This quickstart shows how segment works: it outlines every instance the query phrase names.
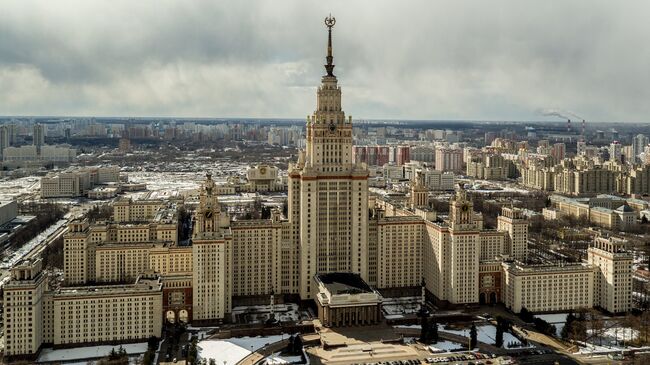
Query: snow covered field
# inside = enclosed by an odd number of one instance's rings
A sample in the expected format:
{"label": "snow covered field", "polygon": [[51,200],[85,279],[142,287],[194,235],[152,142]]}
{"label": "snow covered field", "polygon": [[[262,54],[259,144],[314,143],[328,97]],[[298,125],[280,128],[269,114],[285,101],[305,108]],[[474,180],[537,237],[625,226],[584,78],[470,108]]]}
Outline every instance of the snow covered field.
{"label": "snow covered field", "polygon": [[[496,336],[496,327],[492,325],[483,325],[481,326],[477,326],[477,338],[479,342],[483,342],[489,344],[494,344]],[[522,348],[521,342],[518,338],[507,332],[503,332],[503,348]],[[440,326],[439,327],[439,331],[447,332],[469,338],[470,336],[470,328],[460,330],[446,329]],[[527,346],[523,348],[534,347],[532,346]]]}
{"label": "snow covered field", "polygon": [[384,298],[382,302],[382,309],[384,313],[384,317],[388,319],[404,318],[404,315],[413,314],[417,313],[420,308],[420,297],[402,297],[400,298]]}
{"label": "snow covered field", "polygon": [[436,343],[428,346],[429,350],[433,353],[440,353],[449,352],[457,350],[465,350],[465,348],[460,344],[454,342],[448,341],[446,341],[442,340],[444,341],[439,341]]}
{"label": "snow covered field", "polygon": [[565,326],[566,320],[568,313],[557,313],[555,314],[548,314],[534,315],[535,318],[539,318],[555,326],[556,328],[556,336],[561,337],[561,332]]}
{"label": "snow covered field", "polygon": [[141,192],[127,193],[126,195],[135,199],[140,198],[142,194],[155,195],[161,198],[163,197],[197,189],[205,178],[205,172],[128,172],[130,182],[145,183],[147,186],[147,192]]}
{"label": "snow covered field", "polygon": [[0,200],[11,200],[23,195],[30,195],[36,192],[40,187],[40,176],[30,176],[28,177],[23,177],[15,179],[8,177],[0,181]]}
{"label": "snow covered field", "polygon": [[284,338],[288,338],[290,335],[274,335],[276,336],[258,337],[251,337],[233,338],[221,340],[205,340],[198,342],[197,346],[199,359],[215,359],[217,364],[234,365],[254,351],[272,343],[280,341]]}
{"label": "snow covered field", "polygon": [[293,364],[302,363],[302,356],[294,356],[282,355],[279,351],[270,356],[265,359],[264,364],[267,365],[273,365],[290,364],[295,363]]}
{"label": "snow covered field", "polygon": [[638,338],[639,332],[631,328],[613,327],[603,331],[600,335],[591,330],[587,330],[588,336],[594,336],[589,339],[589,345],[587,351],[591,348],[605,347],[611,351],[611,349],[622,349],[624,348],[623,344],[629,344],[629,342]]}
{"label": "snow covered field", "polygon": [[[59,349],[55,350],[50,348],[44,348],[38,359],[39,362],[59,362],[64,363],[79,362],[79,360],[92,359],[96,359],[104,357],[108,355],[112,349],[118,350],[120,346],[103,345],[98,346],[82,347],[64,349]],[[122,346],[128,355],[134,355],[141,354],[147,351],[147,343],[138,343],[134,344],[126,344]]]}
{"label": "snow covered field", "polygon": [[[492,325],[482,325],[477,327],[477,341],[493,345],[495,343],[496,333],[496,327]],[[503,348],[529,348],[533,347],[532,345],[521,347],[521,341],[509,332],[504,332],[503,337]],[[470,327],[459,330],[453,329],[445,329],[442,324],[438,324],[438,332],[445,332],[469,338],[470,336]],[[397,325],[393,328],[421,329],[421,325]],[[433,347],[439,347],[436,343]]]}

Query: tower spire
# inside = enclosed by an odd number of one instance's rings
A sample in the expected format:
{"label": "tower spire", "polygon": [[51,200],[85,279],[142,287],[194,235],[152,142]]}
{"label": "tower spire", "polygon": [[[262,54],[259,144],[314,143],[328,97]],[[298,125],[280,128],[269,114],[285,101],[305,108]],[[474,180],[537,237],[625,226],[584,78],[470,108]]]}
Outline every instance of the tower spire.
{"label": "tower spire", "polygon": [[327,76],[334,76],[333,71],[335,65],[333,64],[332,45],[332,29],[336,22],[336,19],[330,15],[325,18],[324,22],[328,29],[328,40],[327,55],[326,59],[327,63],[325,66],[327,72]]}

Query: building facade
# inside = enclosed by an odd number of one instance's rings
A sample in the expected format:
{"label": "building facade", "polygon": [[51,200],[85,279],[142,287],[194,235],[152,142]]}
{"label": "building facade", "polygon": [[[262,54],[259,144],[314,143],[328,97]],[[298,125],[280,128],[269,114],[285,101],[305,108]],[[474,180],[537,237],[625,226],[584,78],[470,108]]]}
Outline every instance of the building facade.
{"label": "building facade", "polygon": [[631,299],[633,268],[632,269],[633,255],[629,252],[625,251],[624,246],[627,241],[612,237],[595,237],[593,245],[588,250],[588,263],[594,266],[596,269],[594,284],[594,305],[599,307],[611,313],[623,313],[629,311],[632,307]]}

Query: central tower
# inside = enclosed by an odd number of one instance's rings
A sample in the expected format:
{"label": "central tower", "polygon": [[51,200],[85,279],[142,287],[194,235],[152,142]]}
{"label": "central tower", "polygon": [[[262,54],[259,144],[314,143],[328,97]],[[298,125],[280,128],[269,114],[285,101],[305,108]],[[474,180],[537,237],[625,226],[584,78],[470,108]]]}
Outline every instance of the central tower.
{"label": "central tower", "polygon": [[368,171],[366,165],[352,164],[352,117],[346,118],[341,106],[341,90],[334,72],[332,38],[332,29],[337,21],[331,16],[324,20],[328,30],[327,56],[325,68],[326,72],[317,91],[316,109],[312,115],[307,117],[306,132],[306,150],[299,153],[298,162],[289,166],[289,217],[299,260],[298,289],[302,299],[312,299],[315,290],[314,275],[333,272],[349,272],[358,273],[367,281],[367,246],[368,192]]}

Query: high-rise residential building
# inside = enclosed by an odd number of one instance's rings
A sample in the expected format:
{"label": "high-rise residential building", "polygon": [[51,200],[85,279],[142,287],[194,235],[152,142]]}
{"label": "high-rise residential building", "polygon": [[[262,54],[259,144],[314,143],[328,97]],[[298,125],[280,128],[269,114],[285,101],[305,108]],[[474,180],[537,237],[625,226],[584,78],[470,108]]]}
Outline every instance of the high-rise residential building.
{"label": "high-rise residential building", "polygon": [[442,171],[463,172],[463,150],[458,148],[437,147],[435,155],[435,170]]}
{"label": "high-rise residential building", "polygon": [[587,144],[585,141],[579,140],[581,141],[577,141],[577,144],[576,155],[579,156],[584,154],[586,150]]}
{"label": "high-rise residential building", "polygon": [[390,146],[355,146],[353,149],[353,163],[357,164],[360,163],[364,163],[370,166],[382,166],[389,163],[390,159]]}
{"label": "high-rise residential building", "polygon": [[564,159],[565,158],[566,150],[566,145],[563,143],[555,143],[552,147],[550,154],[554,157],[556,161],[560,161]]}
{"label": "high-rise residential building", "polygon": [[0,127],[0,157],[2,157],[4,153],[5,148],[9,147],[10,146],[9,141],[10,136],[8,135],[10,134],[9,127],[5,125],[1,126]]}
{"label": "high-rise residential building", "polygon": [[44,145],[45,143],[45,126],[41,124],[35,124],[33,127],[33,145],[36,146],[38,151],[40,151],[40,147]]}
{"label": "high-rise residential building", "polygon": [[609,149],[609,160],[612,161],[618,162],[622,162],[622,146],[619,141],[615,141],[610,144]]}
{"label": "high-rise residential building", "polygon": [[410,157],[410,146],[394,146],[392,147],[391,148],[391,153],[393,156],[393,160],[396,165],[400,166],[410,162],[411,158]]}
{"label": "high-rise residential building", "polygon": [[489,131],[484,133],[484,141],[485,145],[490,145],[497,137],[497,133],[493,131]]}
{"label": "high-rise residential building", "polygon": [[15,123],[11,123],[7,125],[9,136],[9,146],[13,146],[17,143],[18,133],[18,127]]}
{"label": "high-rise residential building", "polygon": [[642,134],[638,134],[633,138],[632,145],[632,156],[630,156],[630,162],[637,162],[639,159],[639,155],[644,152],[646,147],[650,143],[649,138]]}

